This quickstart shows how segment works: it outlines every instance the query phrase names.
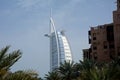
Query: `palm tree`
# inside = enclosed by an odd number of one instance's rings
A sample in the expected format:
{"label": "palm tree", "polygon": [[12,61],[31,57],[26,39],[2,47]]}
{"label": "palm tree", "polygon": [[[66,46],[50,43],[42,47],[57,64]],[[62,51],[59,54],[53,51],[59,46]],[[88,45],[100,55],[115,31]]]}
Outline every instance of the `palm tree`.
{"label": "palm tree", "polygon": [[78,80],[89,80],[89,76],[92,70],[93,68],[94,70],[95,65],[96,65],[94,61],[88,60],[81,61],[80,59],[79,63],[76,63],[75,66],[75,71],[80,73],[79,74],[78,77],[79,75]]}
{"label": "palm tree", "polygon": [[27,71],[18,71],[10,74],[4,79],[7,80],[41,80],[38,78],[38,74],[36,72],[29,70]]}
{"label": "palm tree", "polygon": [[113,61],[106,65],[105,66],[103,70],[105,70],[104,72],[104,76],[103,74],[104,78],[107,78],[103,80],[120,80],[120,58],[118,57],[114,59]]}
{"label": "palm tree", "polygon": [[60,74],[56,71],[51,71],[53,72],[47,72],[49,73],[45,75],[45,79],[48,80],[61,80],[61,78]]}
{"label": "palm tree", "polygon": [[43,80],[40,78],[38,78],[38,74],[35,72],[31,70],[25,71],[17,71],[13,73],[10,71],[11,66],[13,66],[15,62],[16,62],[21,58],[21,54],[20,50],[16,50],[8,54],[8,49],[9,51],[10,46],[6,46],[6,47],[0,50],[0,80]]}
{"label": "palm tree", "polygon": [[81,61],[80,62],[75,64],[72,62],[72,63],[64,61],[66,62],[62,63],[61,63],[60,67],[55,71],[53,72],[49,72],[46,76],[45,78],[48,80],[120,80],[120,58],[116,58],[116,59],[109,63],[97,63],[93,61],[89,60]]}
{"label": "palm tree", "polygon": [[20,50],[18,50],[14,51],[9,54],[7,53],[9,49],[10,46],[6,46],[6,47],[0,50],[0,79],[6,78],[5,77],[9,71],[11,66],[21,58],[21,54]]}
{"label": "palm tree", "polygon": [[59,68],[58,69],[59,73],[60,73],[63,80],[73,80],[75,78],[74,75],[75,71],[74,73],[74,64],[75,66],[74,62],[69,62],[65,61],[64,63],[61,63]]}
{"label": "palm tree", "polygon": [[77,70],[81,72],[80,73],[78,80],[120,80],[120,75],[119,77],[120,73],[120,57],[119,59],[117,58],[118,59],[111,61],[113,62],[107,63],[100,63],[98,64],[94,62],[89,60],[81,61],[79,61],[81,62],[77,64],[76,67]]}

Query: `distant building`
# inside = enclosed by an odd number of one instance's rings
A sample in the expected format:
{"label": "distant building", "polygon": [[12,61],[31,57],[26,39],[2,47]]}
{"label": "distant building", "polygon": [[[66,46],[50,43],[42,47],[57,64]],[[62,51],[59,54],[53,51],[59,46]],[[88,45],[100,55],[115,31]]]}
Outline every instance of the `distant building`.
{"label": "distant building", "polygon": [[72,62],[72,56],[70,47],[67,39],[65,35],[64,31],[58,32],[55,28],[55,26],[52,18],[51,17],[50,24],[50,28],[51,26],[50,30],[50,34],[46,34],[45,36],[48,36],[50,39],[50,71],[52,71],[59,67],[60,66],[60,62],[61,63],[65,62],[63,61]]}
{"label": "distant building", "polygon": [[117,10],[115,11],[113,11],[113,23],[101,25],[95,27],[91,27],[91,28],[88,32],[89,41],[90,47],[89,49],[83,49],[83,58],[86,59],[91,59],[96,61],[101,62],[103,61],[108,62],[112,59],[118,56],[120,56],[120,0],[117,0]]}

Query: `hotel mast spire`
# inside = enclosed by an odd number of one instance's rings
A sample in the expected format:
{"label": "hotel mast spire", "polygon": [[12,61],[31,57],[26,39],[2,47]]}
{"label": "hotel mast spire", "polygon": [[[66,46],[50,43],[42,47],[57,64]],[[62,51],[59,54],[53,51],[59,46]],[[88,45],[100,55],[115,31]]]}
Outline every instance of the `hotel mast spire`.
{"label": "hotel mast spire", "polygon": [[56,30],[54,22],[52,16],[52,10],[51,8],[50,15],[50,33],[55,32],[56,32]]}

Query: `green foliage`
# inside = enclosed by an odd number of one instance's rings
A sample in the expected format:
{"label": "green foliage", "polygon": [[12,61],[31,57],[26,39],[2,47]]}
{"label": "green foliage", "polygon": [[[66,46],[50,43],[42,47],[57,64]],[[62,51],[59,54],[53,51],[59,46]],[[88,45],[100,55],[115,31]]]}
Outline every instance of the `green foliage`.
{"label": "green foliage", "polygon": [[7,52],[9,48],[9,46],[8,46],[4,48],[0,51],[0,69],[9,70],[11,66],[21,58],[21,54],[20,50],[14,51],[9,54],[7,54]]}
{"label": "green foliage", "polygon": [[30,70],[26,71],[18,71],[14,73],[9,74],[5,79],[6,80],[39,80],[38,75],[37,73]]}
{"label": "green foliage", "polygon": [[57,71],[52,71],[54,72],[47,72],[49,73],[45,75],[45,79],[48,80],[61,80],[61,76],[60,75]]}
{"label": "green foliage", "polygon": [[74,69],[74,62],[66,62],[66,60],[63,64],[62,62],[60,66],[58,69],[59,73],[60,73],[63,80],[72,80],[73,79]]}
{"label": "green foliage", "polygon": [[9,46],[6,47],[0,50],[0,79],[1,79],[5,78],[9,71],[11,66],[21,58],[21,54],[20,50],[14,51],[9,54],[7,53],[9,49]]}
{"label": "green foliage", "polygon": [[50,78],[45,78],[48,80],[58,80],[52,77],[57,75],[56,74],[60,74],[56,76],[58,77],[59,77],[60,80],[120,80],[120,58],[116,58],[116,59],[112,61],[109,63],[97,63],[93,61],[87,60],[83,61],[79,61],[81,62],[75,64],[72,62],[73,63],[65,62],[59,66],[61,67],[58,68],[58,71],[57,69],[54,75],[52,71],[52,73],[50,73],[46,76]]}
{"label": "green foliage", "polygon": [[10,47],[11,46],[6,46],[6,47],[0,50],[0,80],[43,80],[40,78],[38,78],[38,74],[35,72],[30,70],[26,71],[17,71],[13,73],[10,71],[10,68],[20,59],[22,55],[20,51],[21,50],[16,50],[10,53],[8,53],[8,51]]}

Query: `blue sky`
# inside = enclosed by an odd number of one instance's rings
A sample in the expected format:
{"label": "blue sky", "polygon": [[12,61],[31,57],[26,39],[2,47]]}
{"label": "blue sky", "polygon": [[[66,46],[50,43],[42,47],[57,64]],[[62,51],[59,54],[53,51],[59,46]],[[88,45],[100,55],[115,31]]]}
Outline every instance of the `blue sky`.
{"label": "blue sky", "polygon": [[44,38],[44,34],[49,33],[49,24],[50,10],[52,7],[52,14],[57,30],[64,30],[66,31],[66,35],[69,40],[69,42],[71,46],[74,61],[77,62],[82,59],[82,49],[87,48],[89,47],[88,42],[88,31],[90,28],[90,26],[95,26],[110,23],[113,21],[112,16],[112,10],[116,10],[116,6],[115,1],[117,0],[0,0],[0,48],[4,47],[7,45],[11,45],[11,47],[10,51],[18,49],[20,49],[23,53],[22,57],[12,68],[13,71],[18,70],[32,69],[35,70],[42,76],[49,71],[49,39],[45,37]]}

